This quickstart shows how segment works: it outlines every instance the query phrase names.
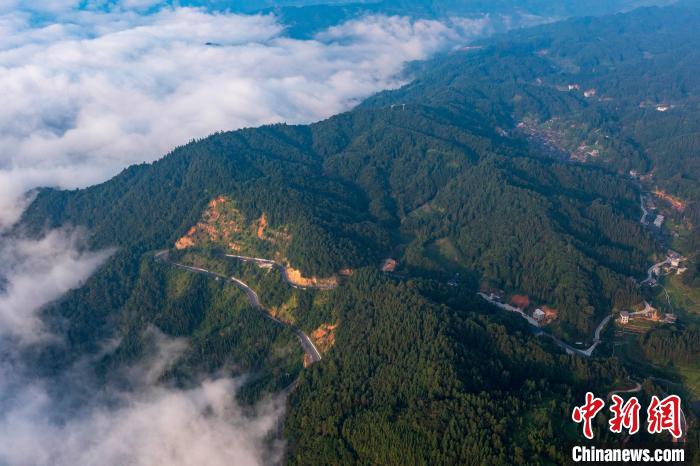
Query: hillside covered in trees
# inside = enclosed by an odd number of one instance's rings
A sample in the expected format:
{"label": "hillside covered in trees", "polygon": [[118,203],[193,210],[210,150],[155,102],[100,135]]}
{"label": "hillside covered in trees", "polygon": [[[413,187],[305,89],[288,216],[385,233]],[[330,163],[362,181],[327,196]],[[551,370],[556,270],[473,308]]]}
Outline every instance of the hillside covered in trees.
{"label": "hillside covered in trees", "polygon": [[329,27],[368,15],[393,15],[424,19],[448,20],[458,18],[488,19],[488,26],[496,32],[518,27],[578,16],[595,16],[612,14],[643,6],[662,5],[674,3],[670,0],[561,0],[553,2],[548,0],[349,0],[249,0],[232,3],[226,0],[185,0],[176,3],[189,6],[213,8],[224,11],[231,10],[250,13],[275,14],[285,26],[290,36],[308,38]]}
{"label": "hillside covered in trees", "polygon": [[[192,338],[192,348],[169,376],[185,385],[189,377],[222,369],[256,374],[244,395],[253,399],[265,391],[280,390],[300,376],[291,396],[285,428],[291,464],[427,464],[547,462],[559,463],[567,457],[563,444],[577,433],[569,418],[571,403],[588,389],[604,393],[630,376],[615,359],[569,357],[547,339],[537,338],[520,318],[497,311],[475,296],[479,290],[525,295],[535,304],[557,309],[550,330],[561,338],[591,341],[593,329],[604,316],[642,301],[637,283],[660,250],[640,221],[639,195],[645,181],[689,200],[691,216],[700,195],[697,162],[697,80],[700,10],[679,6],[596,19],[578,19],[502,36],[411,68],[417,79],[402,89],[377,95],[350,112],[307,126],[278,125],[221,133],[179,147],[156,163],[133,166],[102,185],[71,191],[41,189],[15,231],[38,237],[51,228],[84,226],[90,249],[116,248],[116,252],[84,285],[45,310],[48,319],[67,336],[67,346],[52,347],[36,357],[47,372],[59,371],[87,353],[97,353],[104,338],[120,337],[118,349],[98,362],[101,375],[143,353],[151,326],[169,335]],[[305,331],[333,324],[335,341],[322,361],[304,370],[292,334],[251,311],[242,292],[154,261],[153,252],[172,248],[195,227],[218,228],[219,223],[207,223],[207,208],[215,198],[230,200],[226,222],[236,233],[196,251],[214,264],[218,253],[268,254],[312,278],[344,273],[348,278],[333,290],[293,290],[275,273],[237,269],[258,291],[266,306],[281,308],[291,302],[291,317]],[[681,333],[660,331],[649,336],[644,347],[662,359],[671,357],[670,341],[683,341],[684,361],[697,352],[697,330]],[[397,259],[396,271],[384,275],[377,271],[385,258]],[[651,183],[629,174],[654,172]],[[263,227],[284,241],[265,241]],[[675,106],[669,117],[655,106]]]}

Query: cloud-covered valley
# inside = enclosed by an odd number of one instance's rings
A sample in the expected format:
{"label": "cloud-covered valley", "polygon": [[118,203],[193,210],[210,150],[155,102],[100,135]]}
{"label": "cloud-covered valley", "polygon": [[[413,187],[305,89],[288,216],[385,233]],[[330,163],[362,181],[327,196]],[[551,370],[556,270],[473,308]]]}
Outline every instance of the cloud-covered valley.
{"label": "cloud-covered valley", "polygon": [[166,338],[156,330],[150,330],[155,350],[135,366],[129,367],[122,376],[130,385],[130,389],[95,383],[86,367],[89,361],[83,361],[60,377],[44,378],[36,376],[30,369],[13,366],[7,361],[8,348],[0,346],[0,465],[49,465],[63,466],[86,465],[182,466],[197,465],[220,466],[232,464],[247,466],[278,463],[283,453],[283,442],[269,435],[278,426],[284,412],[284,397],[280,395],[268,398],[251,407],[242,408],[236,400],[236,394],[242,380],[225,377],[204,379],[186,390],[158,382],[158,378],[186,349],[187,343],[183,340]]}
{"label": "cloud-covered valley", "polygon": [[0,95],[5,96],[0,111],[0,225],[15,222],[23,206],[19,200],[22,193],[37,186],[82,187],[106,180],[129,164],[157,159],[176,146],[218,131],[277,122],[301,123],[318,120],[345,110],[376,91],[402,85],[401,70],[407,61],[426,58],[489,30],[488,18],[442,22],[378,16],[350,21],[318,34],[314,40],[296,40],[285,37],[284,28],[273,15],[241,15],[209,12],[199,9],[166,7],[144,14],[128,5],[152,6],[153,2],[123,2],[109,10],[77,9],[72,1],[41,2],[45,11],[31,12],[11,1],[0,4]]}
{"label": "cloud-covered valley", "polygon": [[[0,232],[17,220],[30,197],[23,194],[39,186],[81,187],[104,181],[132,163],[156,160],[178,145],[218,131],[277,122],[302,123],[318,120],[348,109],[376,91],[402,85],[404,64],[452,48],[491,30],[490,19],[452,19],[449,23],[384,16],[366,17],[328,29],[311,40],[289,39],[275,16],[215,13],[200,9],[167,7],[154,0],[126,0],[119,2],[60,0],[29,2],[0,0],[0,209]],[[268,400],[246,415],[234,399],[239,382],[229,378],[207,379],[186,390],[160,384],[157,376],[187,342],[158,338],[160,352],[124,376],[133,387],[130,391],[95,388],[83,366],[55,379],[39,378],[23,358],[23,352],[63,338],[47,329],[41,319],[41,308],[83,282],[107,259],[112,251],[85,251],[81,231],[61,230],[49,232],[41,239],[11,238],[0,235],[0,464],[34,465],[113,464],[173,465],[268,464],[279,459],[279,444],[270,445],[269,432],[276,428],[285,408],[283,398]]]}

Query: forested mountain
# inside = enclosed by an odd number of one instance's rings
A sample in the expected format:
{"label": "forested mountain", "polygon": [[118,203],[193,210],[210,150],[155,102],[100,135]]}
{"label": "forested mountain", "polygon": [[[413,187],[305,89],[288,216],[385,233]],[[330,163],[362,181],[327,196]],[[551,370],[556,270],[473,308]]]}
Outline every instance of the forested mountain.
{"label": "forested mountain", "polygon": [[[513,133],[528,134],[551,145],[545,152],[550,155],[553,144],[559,157],[570,158],[625,176],[637,177],[643,189],[660,192],[675,208],[665,213],[679,224],[697,224],[700,219],[700,168],[697,156],[700,146],[698,122],[700,91],[697,77],[700,72],[697,26],[700,16],[697,7],[688,3],[686,7],[641,9],[630,14],[592,20],[580,19],[516,32],[494,42],[484,42],[481,49],[453,55],[431,63],[413,84],[397,92],[383,94],[366,104],[381,106],[407,101],[419,101],[432,106],[445,106],[461,112],[463,107],[479,109],[484,117]],[[697,229],[689,228],[684,246],[692,257],[700,244]],[[685,277],[689,284],[697,279],[697,266],[693,264],[693,272]]]}
{"label": "forested mountain", "polygon": [[[118,248],[108,262],[85,284],[45,311],[67,335],[68,344],[37,356],[48,371],[58,371],[115,334],[123,338],[117,351],[99,361],[102,373],[140,355],[150,325],[170,335],[192,337],[195,346],[170,376],[183,382],[196,373],[213,371],[235,360],[238,372],[255,371],[257,384],[247,394],[282,388],[300,373],[298,384],[291,393],[285,429],[291,464],[423,464],[563,462],[565,442],[575,433],[569,415],[573,398],[590,389],[604,393],[629,375],[614,359],[569,357],[548,340],[535,337],[520,318],[497,311],[475,297],[477,290],[524,294],[533,302],[558,311],[550,330],[561,337],[590,341],[593,328],[606,314],[638,304],[643,297],[631,277],[642,278],[659,248],[639,221],[640,180],[628,172],[652,173],[659,188],[696,200],[697,78],[700,12],[692,7],[670,7],[596,19],[578,19],[498,37],[411,69],[417,78],[403,89],[379,94],[352,111],[306,126],[275,125],[218,134],[181,146],[157,162],[130,167],[105,184],[75,191],[41,190],[15,230],[38,237],[49,228],[85,226],[91,248]],[[231,199],[238,220],[230,228],[272,230],[285,237],[283,262],[314,278],[344,273],[350,277],[333,290],[266,291],[286,285],[278,276],[246,271],[267,306],[286,309],[304,331],[326,324],[337,327],[334,344],[322,361],[303,371],[291,336],[248,309],[242,293],[153,261],[154,251],[171,248],[197,225],[212,199]],[[697,348],[696,330],[683,337],[661,333],[649,335],[649,351],[668,353],[667,339],[685,340],[688,354]],[[394,273],[381,275],[377,269],[386,257],[398,260]],[[213,250],[195,251],[212,264],[220,259]],[[233,243],[225,253],[255,254]],[[660,104],[674,105],[674,112],[657,111]]]}
{"label": "forested mountain", "polygon": [[576,16],[593,16],[611,14],[643,6],[671,4],[673,0],[566,0],[562,1],[536,0],[378,0],[267,0],[234,1],[228,0],[183,0],[176,3],[180,5],[202,7],[225,11],[229,10],[248,13],[275,14],[287,28],[287,32],[291,37],[307,38],[331,26],[367,15],[395,15],[427,19],[473,18],[488,17],[492,29],[496,32],[518,27]]}
{"label": "forested mountain", "polygon": [[475,303],[455,299],[450,307],[436,302],[445,298],[446,287],[424,282],[394,283],[372,271],[363,270],[353,276],[348,286],[338,290],[331,299],[341,322],[335,347],[327,360],[302,374],[300,386],[291,396],[286,432],[291,443],[289,464],[521,464],[565,463],[568,453],[556,446],[561,432],[572,433],[565,399],[584,387],[603,387],[624,376],[619,367],[609,362],[589,362],[551,353],[543,349],[523,325],[515,334],[497,317],[467,311],[480,307]]}
{"label": "forested mountain", "polygon": [[456,116],[440,108],[415,105],[404,109],[381,108],[363,109],[308,127],[278,126],[220,134],[182,147],[153,165],[130,168],[114,180],[93,188],[73,192],[43,191],[25,215],[25,224],[37,230],[69,223],[89,227],[94,247],[118,245],[143,251],[167,247],[188,230],[209,200],[224,193],[234,199],[248,218],[259,218],[264,212],[272,226],[288,225],[291,236],[288,261],[307,275],[325,276],[340,269],[374,265],[397,248],[403,251],[404,268],[415,275],[459,271],[483,286],[522,291],[560,310],[561,331],[588,334],[598,317],[614,306],[626,306],[638,299],[627,276],[643,274],[652,245],[637,223],[637,195],[631,183],[616,179],[604,172],[539,159],[482,124],[479,115],[469,111]]}

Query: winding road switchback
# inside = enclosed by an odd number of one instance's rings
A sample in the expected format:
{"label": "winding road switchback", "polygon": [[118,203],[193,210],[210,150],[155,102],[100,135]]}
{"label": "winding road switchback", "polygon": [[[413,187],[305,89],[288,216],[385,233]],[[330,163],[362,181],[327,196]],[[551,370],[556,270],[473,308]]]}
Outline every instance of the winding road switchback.
{"label": "winding road switchback", "polygon": [[[171,261],[167,250],[157,252],[154,257],[158,261],[160,261],[181,269],[210,276],[232,282],[240,289],[246,293],[250,305],[264,316],[279,325],[289,329],[296,335],[300,342],[302,348],[310,359],[312,364],[321,360],[322,356],[309,337],[302,330],[295,326],[287,323],[273,316],[263,307],[257,294],[253,289],[241,280],[235,277],[228,277],[202,268],[190,266]],[[263,258],[259,260],[265,261]]]}
{"label": "winding road switchback", "polygon": [[590,357],[594,351],[601,342],[600,335],[602,331],[612,318],[612,314],[607,315],[598,325],[595,330],[593,343],[585,350],[572,347],[555,336],[542,330],[538,322],[530,316],[525,313],[520,309],[500,302],[493,299],[484,293],[478,291],[478,295],[491,304],[508,311],[516,313],[526,320],[530,325],[534,327],[536,335],[550,338],[559,346],[565,350],[569,354],[578,354],[585,357]]}

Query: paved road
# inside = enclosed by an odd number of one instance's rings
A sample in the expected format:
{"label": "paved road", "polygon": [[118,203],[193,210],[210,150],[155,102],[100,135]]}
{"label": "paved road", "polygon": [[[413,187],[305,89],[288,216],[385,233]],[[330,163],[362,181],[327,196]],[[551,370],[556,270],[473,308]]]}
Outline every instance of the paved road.
{"label": "paved road", "polygon": [[663,265],[669,264],[671,263],[671,259],[667,257],[667,258],[662,261],[655,264],[654,264],[648,268],[647,273],[647,278],[640,283],[642,285],[649,282],[653,279],[653,272],[656,267],[659,267],[659,271]]}
{"label": "paved road", "polygon": [[281,270],[283,278],[288,285],[296,289],[303,289],[312,288],[324,290],[334,289],[337,285],[312,285],[308,287],[301,286],[293,283],[289,278],[287,270],[287,267],[280,263],[273,260],[248,256],[225,254],[225,257],[235,259],[244,262],[253,262],[257,264],[271,265],[272,266],[277,267]]}
{"label": "paved road", "polygon": [[[687,420],[684,412],[681,406],[680,410],[681,418],[681,428],[682,434],[679,439],[672,438],[673,443],[679,442],[684,444],[686,440],[687,430]],[[613,394],[634,393],[642,391],[642,385],[640,382],[636,382],[636,386],[630,389],[618,390],[613,390],[606,395],[609,400]],[[649,377],[653,380],[659,380],[669,382],[664,379],[660,379],[653,377]],[[667,392],[662,392],[662,396],[664,397],[668,396]]]}
{"label": "paved road", "polygon": [[611,313],[610,315],[606,316],[599,324],[595,331],[594,337],[594,341],[600,341],[600,334],[609,321],[613,316]]}
{"label": "paved road", "polygon": [[252,307],[258,311],[267,318],[279,325],[289,329],[297,336],[304,351],[310,358],[312,364],[321,360],[322,356],[311,340],[302,330],[295,326],[282,321],[271,315],[267,311],[262,305],[256,292],[245,283],[236,277],[228,277],[202,268],[190,266],[171,261],[168,256],[168,251],[161,251],[155,254],[155,259],[164,262],[181,269],[210,276],[224,280],[230,281],[245,292]]}
{"label": "paved road", "polygon": [[595,331],[594,340],[591,346],[584,350],[572,347],[555,336],[542,330],[537,321],[519,309],[507,304],[501,303],[492,299],[486,294],[479,292],[477,294],[488,302],[502,309],[517,313],[531,325],[536,328],[535,332],[537,336],[543,336],[552,339],[556,344],[562,348],[569,354],[578,354],[586,357],[590,357],[597,346],[601,343],[600,334],[613,316],[612,314],[608,315],[600,322]]}
{"label": "paved road", "polygon": [[648,215],[648,211],[646,210],[645,203],[645,198],[643,194],[640,194],[640,203],[643,214],[640,220],[641,224],[646,226],[647,224],[646,218]]}
{"label": "paved road", "polygon": [[[668,257],[662,261],[654,264],[648,268],[647,273],[647,278],[640,283],[641,286],[651,281],[653,277],[653,272],[656,267],[661,267],[664,265],[671,263],[671,259]],[[649,214],[645,206],[645,198],[644,194],[640,194],[640,205],[643,213],[640,222],[644,226],[648,226],[648,223],[646,219]]]}
{"label": "paved road", "polygon": [[501,303],[492,299],[487,295],[481,292],[476,293],[490,303],[502,309],[519,314],[523,318],[529,323],[533,326],[539,328],[540,326],[538,322],[533,318],[525,313],[520,309],[505,303]]}
{"label": "paved road", "polygon": [[640,392],[642,389],[642,384],[638,382],[637,381],[635,387],[630,389],[618,390],[614,390],[608,393],[607,398],[611,398],[613,394],[633,393]]}

